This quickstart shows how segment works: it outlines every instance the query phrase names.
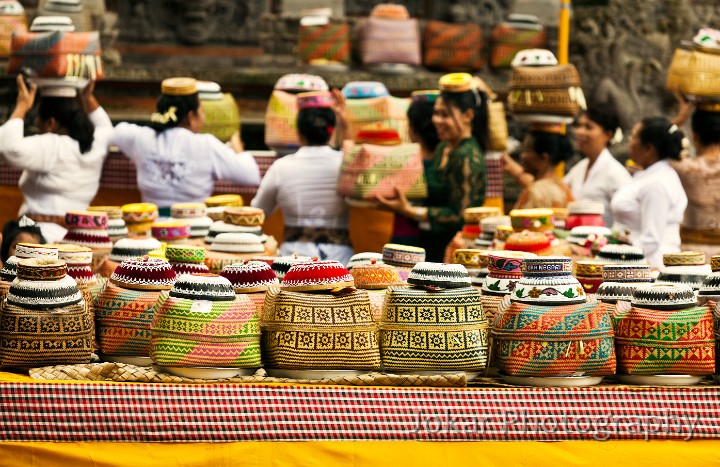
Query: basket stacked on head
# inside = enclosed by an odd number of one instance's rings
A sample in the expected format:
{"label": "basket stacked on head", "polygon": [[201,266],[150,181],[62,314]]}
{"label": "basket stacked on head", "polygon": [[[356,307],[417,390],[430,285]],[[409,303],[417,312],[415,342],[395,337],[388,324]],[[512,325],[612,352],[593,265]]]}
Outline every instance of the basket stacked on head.
{"label": "basket stacked on head", "polygon": [[638,264],[604,264],[602,270],[602,283],[598,288],[596,295],[597,299],[606,303],[615,304],[619,301],[631,301],[635,289],[645,284],[652,282],[650,265]]}
{"label": "basket stacked on head", "polygon": [[227,207],[242,207],[244,204],[242,196],[237,194],[223,194],[209,197],[205,201],[207,218],[208,217],[213,221],[222,221],[224,218],[224,212]]}
{"label": "basket stacked on head", "polygon": [[712,272],[711,266],[705,263],[705,253],[694,251],[684,251],[678,253],[664,254],[663,259],[664,267],[661,269],[656,281],[657,283],[682,284],[686,284],[692,287],[696,292],[700,289],[704,281]]}
{"label": "basket stacked on head", "polygon": [[122,206],[123,218],[127,226],[130,236],[135,237],[146,237],[150,233],[153,222],[157,219],[159,214],[157,205],[150,203],[131,203]]}
{"label": "basket stacked on head", "polygon": [[557,61],[550,51],[539,49],[530,49],[519,52],[513,60],[513,68],[510,76],[508,98],[508,108],[517,120],[544,123],[557,123],[564,124],[571,123],[580,111],[586,109],[586,104],[580,81],[580,76],[573,64],[558,65]]}
{"label": "basket stacked on head", "polygon": [[300,74],[289,74],[281,77],[276,83],[273,91],[269,100],[265,116],[265,144],[269,147],[278,151],[286,153],[300,146],[300,142],[297,135],[296,118],[298,111],[296,93],[316,91],[328,91],[329,87],[323,78],[314,75]]}
{"label": "basket stacked on head", "polygon": [[523,277],[517,284],[516,289],[502,305],[492,327],[498,367],[508,382],[518,384],[541,385],[574,385],[581,386],[598,384],[604,376],[615,374],[616,362],[610,311],[611,305],[597,301],[587,302],[583,288],[572,275],[572,260],[568,257],[539,257],[524,259],[523,264]]}
{"label": "basket stacked on head", "polygon": [[488,264],[488,250],[472,249],[456,249],[453,254],[453,263],[461,265],[466,268],[471,281],[472,286],[480,291],[485,283],[485,279],[489,273]]}
{"label": "basket stacked on head", "polygon": [[367,290],[369,296],[373,317],[376,321],[380,321],[383,309],[386,292],[389,287],[404,285],[404,282],[395,267],[373,258],[368,264],[363,264],[355,265],[350,271],[354,279],[356,288]]}
{"label": "basket stacked on head", "polygon": [[470,279],[463,265],[421,262],[414,266],[407,280],[413,287],[390,287],[386,293],[385,307],[380,324],[380,338],[383,366],[386,371],[410,373],[460,371],[478,373],[486,368],[488,361],[488,324],[483,310],[479,291],[471,287]]}
{"label": "basket stacked on head", "polygon": [[715,105],[715,111],[720,110],[716,106],[720,98],[720,45],[720,31],[707,28],[700,30],[693,40],[693,45],[691,49],[681,48],[676,49],[669,69],[666,87],[672,91],[679,89],[681,93],[699,101],[698,109],[704,109],[707,105],[711,110]]}
{"label": "basket stacked on head", "polygon": [[66,213],[65,218],[65,225],[68,230],[61,243],[66,244],[73,244],[91,248],[93,251],[93,266],[97,266],[110,252],[113,246],[112,240],[110,239],[108,227],[109,217],[106,212],[92,211],[71,211]]}
{"label": "basket stacked on head", "polygon": [[492,323],[500,305],[504,297],[514,292],[518,282],[522,277],[522,264],[524,259],[537,257],[532,253],[504,250],[506,251],[492,251],[488,252],[487,261],[488,272],[481,290],[482,296],[482,305],[489,322]]}
{"label": "basket stacked on head", "polygon": [[0,57],[5,58],[9,56],[11,49],[12,37],[13,33],[20,33],[28,31],[27,20],[23,6],[17,0],[0,2]]}
{"label": "basket stacked on head", "polygon": [[154,306],[163,291],[170,290],[175,282],[176,275],[169,263],[163,260],[146,257],[123,260],[98,296],[95,305],[98,344],[106,359],[130,363],[143,362],[147,365],[150,349],[150,329],[154,314]]}
{"label": "basket stacked on head", "polygon": [[213,135],[221,141],[226,142],[230,140],[232,135],[240,131],[240,110],[232,94],[228,93],[223,93],[219,84],[214,82],[202,81],[197,81],[197,87],[199,98],[202,103],[206,118],[201,130],[202,133],[208,133]]}
{"label": "basket stacked on head", "polygon": [[248,369],[250,374],[261,366],[260,343],[260,329],[255,304],[245,295],[236,295],[230,282],[226,278],[210,274],[183,274],[178,277],[169,293],[165,292],[160,296],[155,307],[151,330],[150,354],[153,361],[171,373],[177,371],[176,367],[205,368],[210,367],[239,369]]}
{"label": "basket stacked on head", "polygon": [[262,339],[265,367],[270,375],[313,378],[317,371],[346,375],[378,370],[380,366],[380,355],[376,329],[367,292],[353,288],[354,281],[352,275],[338,261],[308,261],[294,264],[285,275],[279,288],[267,291],[265,307],[264,326]]}
{"label": "basket stacked on head", "polygon": [[631,303],[618,302],[613,320],[618,354],[618,379],[622,382],[643,384],[643,376],[661,376],[653,380],[653,384],[666,385],[680,384],[687,385],[700,381],[699,376],[713,374],[715,370],[715,348],[712,312],[708,306],[698,306],[695,294],[689,285],[650,284],[635,289]]}
{"label": "basket stacked on head", "polygon": [[0,364],[12,366],[43,366],[48,365],[89,363],[92,354],[93,318],[74,279],[66,275],[67,267],[64,262],[54,259],[29,258],[20,260],[17,264],[17,276],[13,281],[1,306],[0,321],[0,331],[2,335],[0,342]]}
{"label": "basket stacked on head", "polygon": [[391,128],[395,130],[403,143],[410,143],[407,113],[410,103],[410,99],[393,97],[389,93],[385,85],[379,82],[351,81],[342,88],[342,93],[346,100],[348,127],[345,138],[356,142],[362,129],[376,125],[386,128]]}
{"label": "basket stacked on head", "polygon": [[246,296],[255,304],[257,311],[260,324],[263,324],[265,296],[270,287],[279,287],[279,280],[271,268],[267,263],[259,261],[244,261],[246,262],[233,264],[226,266],[222,269],[221,276],[229,280],[233,287],[237,295],[241,294]]}
{"label": "basket stacked on head", "polygon": [[128,236],[129,232],[126,224],[123,218],[122,210],[120,206],[90,206],[87,211],[96,212],[105,212],[108,216],[108,221],[107,228],[110,239],[113,243],[120,239]]}
{"label": "basket stacked on head", "polygon": [[210,273],[210,270],[205,263],[206,250],[203,246],[185,245],[168,245],[164,251],[168,261],[177,275],[184,274],[199,274]]}
{"label": "basket stacked on head", "polygon": [[380,125],[362,127],[356,136],[356,141],[346,140],[343,145],[343,160],[340,170],[337,187],[338,194],[349,198],[349,202],[357,205],[374,204],[374,200],[379,196],[390,198],[396,197],[396,189],[400,190],[408,199],[417,200],[427,198],[427,187],[424,174],[420,145],[413,143],[401,143],[399,134],[395,129]]}
{"label": "basket stacked on head", "polygon": [[384,245],[382,254],[383,256],[383,262],[395,267],[403,280],[406,281],[412,268],[418,263],[425,261],[425,251],[423,248],[397,244],[389,244]]}
{"label": "basket stacked on head", "polygon": [[95,270],[101,275],[99,276],[109,278],[120,263],[125,260],[142,257],[149,254],[152,251],[161,249],[162,245],[159,241],[153,238],[124,238],[119,240],[114,244],[110,253],[107,257]]}
{"label": "basket stacked on head", "polygon": [[471,249],[475,247],[475,240],[479,238],[481,233],[481,221],[487,218],[492,218],[501,217],[502,212],[500,208],[496,207],[471,207],[464,209],[463,214],[464,224],[460,232],[457,233],[445,249],[444,262],[448,263],[453,262],[454,255],[454,251],[459,248],[464,249]]}
{"label": "basket stacked on head", "polygon": [[183,222],[188,224],[190,228],[190,239],[204,238],[208,234],[210,227],[213,223],[213,220],[207,216],[207,209],[205,203],[176,203],[171,206],[171,221]]}

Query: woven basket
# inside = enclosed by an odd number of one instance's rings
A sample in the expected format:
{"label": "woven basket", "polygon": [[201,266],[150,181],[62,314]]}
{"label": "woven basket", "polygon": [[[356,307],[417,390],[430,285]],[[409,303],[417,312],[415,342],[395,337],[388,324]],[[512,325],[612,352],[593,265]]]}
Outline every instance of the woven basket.
{"label": "woven basket", "polygon": [[610,315],[611,306],[597,301],[578,305],[556,306],[537,306],[514,302],[501,310],[494,322],[492,332],[498,367],[507,374],[517,376],[552,377],[577,375],[592,376],[611,375],[615,373],[616,361]]}
{"label": "woven basket", "polygon": [[261,366],[260,351],[260,331],[255,304],[245,296],[239,296],[234,300],[209,302],[171,297],[164,294],[158,300],[153,321],[150,356],[156,364],[168,366],[233,367],[242,368],[256,368]]}
{"label": "woven basket", "polygon": [[580,84],[580,75],[572,64],[564,65],[536,67],[514,67],[510,76],[508,99],[509,112],[518,113],[547,114],[570,116],[575,116],[581,108],[585,109],[585,100]]}
{"label": "woven basket", "polygon": [[358,199],[373,200],[380,195],[391,198],[395,196],[395,188],[399,189],[409,199],[422,199],[428,196],[419,144],[403,144],[392,146],[385,146],[369,144],[357,145],[348,140],[343,145],[343,160],[340,171],[337,187],[338,194]]}
{"label": "woven basket", "polygon": [[395,128],[400,136],[402,141],[406,143],[410,142],[407,113],[410,103],[410,99],[386,96],[361,99],[347,99],[346,105],[348,125],[346,139],[355,140],[357,135],[361,128],[370,125],[381,125],[385,127]]}
{"label": "woven basket", "polygon": [[27,32],[27,20],[25,14],[19,15],[0,15],[0,57],[7,59],[9,57],[11,49],[12,35],[16,32]]}
{"label": "woven basket", "polygon": [[0,304],[5,301],[5,299],[8,293],[11,283],[12,282],[4,281],[0,281]]}
{"label": "woven basket", "polygon": [[360,52],[361,62],[365,65],[371,65],[388,63],[412,65],[417,66],[421,64],[421,40],[417,19],[393,19],[378,17],[369,17],[360,23]]}
{"label": "woven basket", "polygon": [[0,318],[2,333],[0,344],[1,365],[18,366],[39,366],[57,364],[89,363],[92,351],[93,319],[84,302],[54,310],[36,310],[26,309],[12,305],[4,301]]}
{"label": "woven basket", "polygon": [[280,291],[272,287],[266,294],[265,313],[262,339],[263,359],[267,368],[297,369],[340,369],[377,370],[380,366],[380,355],[376,327],[372,317],[367,291],[357,290],[341,295],[319,292],[300,292]]}
{"label": "woven basket", "polygon": [[233,134],[240,131],[240,110],[232,94],[228,93],[224,93],[221,100],[215,100],[203,99],[202,102],[204,111],[206,115],[206,120],[201,129],[201,133],[208,133],[213,135],[221,141],[225,142],[229,141]]}
{"label": "woven basket", "polygon": [[471,23],[463,24],[446,23],[437,21],[428,21],[424,33],[424,43],[423,64],[429,68],[450,71],[472,71],[481,69],[483,65],[483,32],[480,25]]}
{"label": "woven basket", "polygon": [[98,297],[95,303],[95,311],[97,326],[97,340],[102,352],[107,355],[120,355],[149,356],[151,335],[150,331],[154,313],[154,306],[160,296],[161,291],[145,291],[125,289],[108,282]]}
{"label": "woven basket", "polygon": [[504,106],[504,102],[488,102],[488,128],[489,144],[488,149],[495,151],[503,151],[507,149],[508,135],[508,129]]}
{"label": "woven basket", "polygon": [[298,138],[296,126],[297,102],[295,95],[281,90],[274,90],[268,102],[265,118],[265,143],[270,147],[299,147],[300,143]]}
{"label": "woven basket", "polygon": [[381,349],[384,369],[388,371],[483,370],[488,363],[488,327],[480,300],[480,293],[471,287],[431,292],[416,288],[402,288],[390,287],[386,294],[384,312],[380,323]]}
{"label": "woven basket", "polygon": [[654,310],[636,307],[618,306],[613,319],[618,357],[618,373],[633,375],[677,374],[700,375],[714,374],[715,370],[715,349],[713,316],[708,306],[695,307],[678,310]]}
{"label": "woven basket", "polygon": [[324,60],[341,63],[349,63],[351,46],[350,43],[350,28],[348,24],[344,23],[331,23],[323,25],[319,25],[307,26],[301,25],[299,30],[297,50],[300,58],[304,63],[309,63],[315,60]]}
{"label": "woven basket", "polygon": [[666,85],[668,89],[674,90],[678,87],[683,94],[715,98],[720,98],[720,85],[720,54],[715,54],[698,51],[691,51],[677,48],[670,64]]}

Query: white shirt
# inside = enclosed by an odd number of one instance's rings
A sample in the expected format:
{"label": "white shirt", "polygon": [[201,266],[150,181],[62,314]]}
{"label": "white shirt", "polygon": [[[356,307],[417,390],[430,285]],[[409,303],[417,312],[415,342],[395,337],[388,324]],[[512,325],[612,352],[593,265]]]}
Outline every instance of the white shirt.
{"label": "white shirt", "polygon": [[630,238],[633,244],[642,248],[646,258],[653,267],[659,268],[663,267],[662,254],[680,252],[681,240],[679,230],[687,203],[687,198],[678,175],[667,160],[662,160],[635,174],[630,183],[620,188],[612,199],[612,208],[616,221],[630,230]]}
{"label": "white shirt", "polygon": [[160,207],[168,207],[175,203],[188,202],[201,202],[212,195],[215,180],[222,179],[244,186],[257,186],[260,182],[260,170],[252,155],[248,152],[237,153],[212,135],[194,133],[184,128],[172,128],[159,133],[151,128],[127,123],[119,123],[115,128],[112,141],[136,165],[138,186],[144,202],[154,203]]}
{"label": "white shirt", "polygon": [[604,220],[608,228],[613,227],[613,216],[610,205],[613,196],[619,188],[629,183],[632,177],[622,164],[613,157],[609,150],[603,149],[588,173],[589,159],[585,157],[573,167],[564,178],[564,182],[568,185],[575,200],[585,200],[602,201],[605,206]]}
{"label": "white shirt", "polygon": [[81,153],[79,143],[69,136],[50,133],[24,137],[24,123],[22,119],[16,118],[11,119],[0,128],[0,150],[9,164],[23,171],[18,184],[25,198],[18,213],[39,214],[57,216],[64,216],[68,210],[86,210],[98,190],[102,169],[107,153],[108,142],[112,133],[112,124],[107,114],[101,107],[87,115],[94,126],[94,138],[91,148],[85,153]]}
{"label": "white shirt", "polygon": [[342,153],[327,146],[306,146],[301,148],[294,154],[283,157],[275,161],[264,176],[256,195],[251,202],[252,206],[263,209],[268,217],[277,208],[282,209],[285,225],[296,227],[318,227],[348,229],[348,210],[342,198],[336,193],[337,182],[342,161]]}

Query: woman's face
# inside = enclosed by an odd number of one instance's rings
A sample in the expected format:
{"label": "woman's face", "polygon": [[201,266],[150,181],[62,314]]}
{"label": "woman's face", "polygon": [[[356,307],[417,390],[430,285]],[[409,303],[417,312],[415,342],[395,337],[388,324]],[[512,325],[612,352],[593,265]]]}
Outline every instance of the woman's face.
{"label": "woman's face", "polygon": [[533,145],[533,138],[531,134],[527,134],[524,139],[520,159],[525,171],[531,174],[536,178],[544,174],[547,169],[548,161],[547,156],[543,157],[534,150]]}
{"label": "woman's face", "polygon": [[638,121],[633,128],[631,133],[629,145],[629,154],[632,161],[641,167],[645,168],[652,164],[652,146],[643,146],[640,137],[640,133],[642,129],[642,123]]}
{"label": "woman's face", "polygon": [[197,133],[201,130],[204,125],[206,120],[206,116],[203,105],[201,100],[197,110],[188,114],[188,120],[190,128],[189,128],[192,132]]}
{"label": "woman's face", "polygon": [[587,157],[593,157],[599,155],[602,150],[606,148],[612,136],[609,132],[605,131],[602,127],[592,120],[585,114],[580,116],[575,132],[575,141],[577,150],[583,155]]}
{"label": "woman's face", "polygon": [[[439,96],[435,104],[433,114],[432,121],[437,131],[438,136],[440,140],[448,142],[456,142],[463,138],[463,135],[467,133],[470,128],[472,120],[472,111],[461,112],[458,108],[449,105]],[[468,114],[471,116],[468,120]]]}

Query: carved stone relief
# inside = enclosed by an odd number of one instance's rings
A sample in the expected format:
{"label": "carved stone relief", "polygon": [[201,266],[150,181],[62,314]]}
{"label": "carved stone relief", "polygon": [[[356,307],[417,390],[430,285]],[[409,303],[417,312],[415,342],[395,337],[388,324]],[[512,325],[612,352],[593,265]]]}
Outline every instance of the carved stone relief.
{"label": "carved stone relief", "polygon": [[666,0],[651,2],[640,0],[611,0],[607,7],[584,7],[575,9],[571,40],[571,60],[578,68],[583,78],[583,86],[590,102],[610,102],[617,107],[623,128],[627,131],[642,116],[662,114],[672,115],[673,99],[664,88],[668,66],[675,48],[682,39],[691,39],[701,22],[706,22],[719,7],[713,4],[704,4],[683,0]]}
{"label": "carved stone relief", "polygon": [[133,42],[177,42],[190,45],[200,45],[221,43],[255,45],[259,44],[259,23],[257,19],[267,10],[267,0],[246,0],[242,1],[226,0],[131,0],[120,2],[118,7],[121,20],[121,40]]}

